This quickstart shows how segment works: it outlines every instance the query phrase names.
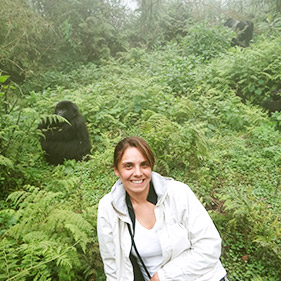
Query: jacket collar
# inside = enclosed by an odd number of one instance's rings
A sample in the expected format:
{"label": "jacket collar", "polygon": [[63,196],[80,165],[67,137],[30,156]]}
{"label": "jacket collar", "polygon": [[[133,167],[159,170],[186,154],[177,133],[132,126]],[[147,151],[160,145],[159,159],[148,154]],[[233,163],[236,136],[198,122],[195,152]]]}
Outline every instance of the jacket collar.
{"label": "jacket collar", "polygon": [[148,194],[147,201],[148,201],[153,204],[156,205],[157,203],[157,195],[154,188],[152,181],[150,183],[149,193]]}

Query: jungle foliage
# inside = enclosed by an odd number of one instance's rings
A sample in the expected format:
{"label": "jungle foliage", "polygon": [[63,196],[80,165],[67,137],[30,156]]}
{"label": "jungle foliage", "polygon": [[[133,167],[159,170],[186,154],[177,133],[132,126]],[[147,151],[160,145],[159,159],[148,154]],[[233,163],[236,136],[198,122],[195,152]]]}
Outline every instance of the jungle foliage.
{"label": "jungle foliage", "polygon": [[[200,4],[187,8],[185,1],[173,1],[169,7],[163,1],[137,1],[152,7],[141,5],[137,13],[127,14],[118,1],[95,1],[97,9],[90,9],[92,1],[47,1],[2,0],[9,11],[4,19],[0,17],[0,29],[6,29],[6,36],[0,35],[6,44],[17,42],[12,49],[0,47],[0,69],[31,77],[23,84],[13,83],[4,72],[0,78],[0,280],[101,280],[105,280],[99,252],[96,231],[97,206],[101,197],[109,191],[116,178],[111,167],[114,145],[122,138],[129,135],[139,135],[147,140],[155,155],[157,172],[187,183],[207,208],[221,234],[223,242],[222,262],[228,271],[229,279],[238,281],[281,280],[281,243],[280,211],[281,151],[281,113],[277,111],[269,113],[262,107],[269,99],[281,97],[281,61],[280,20],[274,11],[280,11],[280,1],[226,1],[230,12],[258,10],[257,32],[250,47],[245,49],[229,47],[233,35],[231,31],[210,21],[217,13],[217,6],[207,7],[212,1],[204,1],[206,11]],[[66,99],[76,102],[86,121],[93,147],[89,162],[65,161],[64,165],[52,166],[45,163],[39,141],[40,133],[37,128],[41,118],[51,114],[56,103]],[[113,31],[109,26],[99,29],[98,19],[102,24],[115,23]],[[11,14],[17,11],[27,11],[30,22],[24,22],[25,13]],[[31,25],[40,18],[41,25]],[[157,6],[160,14],[152,13]],[[25,72],[17,72],[19,65]],[[81,59],[85,64],[75,64]],[[64,10],[64,2],[70,7]],[[109,11],[120,11],[113,15]],[[49,49],[42,53],[43,47]]]}
{"label": "jungle foliage", "polygon": [[251,0],[243,1],[237,0],[225,1],[209,0],[197,1],[175,0],[170,1],[158,0],[135,1],[138,5],[135,11],[128,9],[121,0],[66,0],[62,1],[50,0],[1,0],[0,13],[0,71],[10,76],[10,79],[18,83],[31,78],[38,80],[37,74],[52,69],[52,70],[68,72],[79,64],[93,63],[98,64],[101,59],[107,59],[113,56],[117,57],[119,53],[138,47],[149,50],[192,33],[191,29],[196,24],[206,22],[219,26],[223,25],[223,21],[230,17],[242,20],[247,19],[253,20],[255,25],[255,32],[274,36],[280,32],[281,28],[281,0]]}

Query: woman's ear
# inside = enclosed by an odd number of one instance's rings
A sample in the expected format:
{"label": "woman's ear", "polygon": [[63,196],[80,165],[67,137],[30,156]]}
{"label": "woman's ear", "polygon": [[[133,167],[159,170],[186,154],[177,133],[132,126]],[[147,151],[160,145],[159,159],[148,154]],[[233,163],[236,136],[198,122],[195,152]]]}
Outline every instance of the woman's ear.
{"label": "woman's ear", "polygon": [[120,177],[120,175],[117,168],[114,167],[114,172],[117,177]]}

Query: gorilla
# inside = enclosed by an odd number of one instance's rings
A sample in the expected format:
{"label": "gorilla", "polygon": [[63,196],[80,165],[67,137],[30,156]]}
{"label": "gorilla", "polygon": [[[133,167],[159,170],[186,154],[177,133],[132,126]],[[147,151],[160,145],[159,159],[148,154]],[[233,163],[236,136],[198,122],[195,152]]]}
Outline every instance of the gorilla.
{"label": "gorilla", "polygon": [[224,23],[224,26],[226,26],[233,29],[236,33],[237,34],[236,38],[232,38],[231,46],[237,46],[244,47],[248,47],[251,40],[252,40],[253,36],[253,32],[254,26],[252,21],[244,20],[246,21],[240,21],[230,18]]}
{"label": "gorilla", "polygon": [[[63,117],[63,118],[51,119],[49,117],[44,120],[42,120],[38,127],[42,134],[40,139],[40,143],[43,151],[45,151],[45,158],[48,163],[54,165],[62,164],[64,160],[73,159],[77,161],[84,160],[88,160],[87,155],[90,154],[91,146],[88,130],[83,117],[80,113],[77,105],[69,101],[63,100],[56,105],[54,114]],[[68,121],[63,121],[63,119],[64,118]]]}
{"label": "gorilla", "polygon": [[262,102],[261,106],[268,111],[270,117],[274,112],[281,112],[281,88],[272,92],[269,98]]}

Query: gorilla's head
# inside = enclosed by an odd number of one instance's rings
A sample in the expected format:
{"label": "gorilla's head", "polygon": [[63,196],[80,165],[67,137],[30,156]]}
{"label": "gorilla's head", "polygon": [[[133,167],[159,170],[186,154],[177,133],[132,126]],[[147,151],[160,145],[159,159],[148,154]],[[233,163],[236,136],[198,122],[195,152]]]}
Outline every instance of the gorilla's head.
{"label": "gorilla's head", "polygon": [[63,117],[69,121],[70,123],[79,113],[78,106],[70,101],[65,100],[58,103],[55,108],[55,114],[59,115]]}
{"label": "gorilla's head", "polygon": [[231,18],[227,19],[227,20],[224,24],[224,26],[231,28],[234,27],[234,26],[236,22],[237,21]]}

